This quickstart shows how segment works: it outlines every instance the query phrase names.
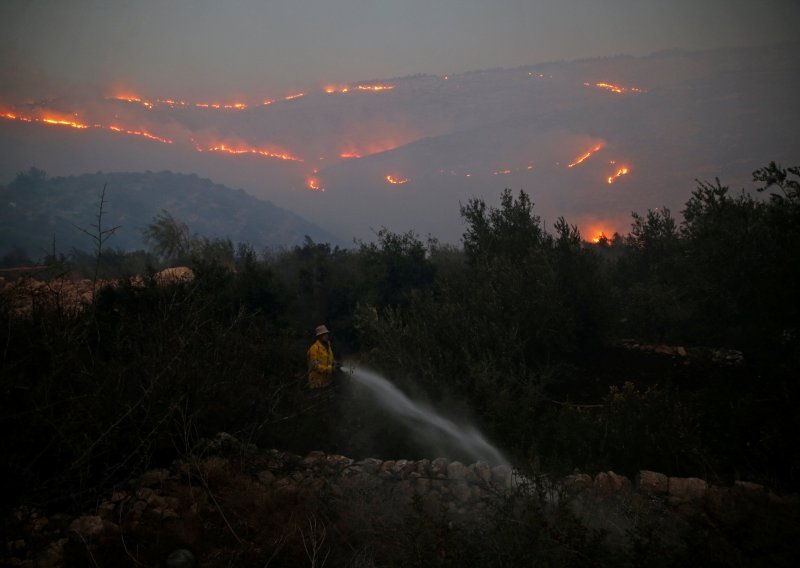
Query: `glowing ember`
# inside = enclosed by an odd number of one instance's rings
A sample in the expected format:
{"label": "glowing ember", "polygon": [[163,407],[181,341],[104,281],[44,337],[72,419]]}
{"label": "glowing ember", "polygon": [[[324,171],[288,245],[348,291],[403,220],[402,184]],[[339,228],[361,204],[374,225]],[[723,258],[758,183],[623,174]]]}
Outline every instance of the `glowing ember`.
{"label": "glowing ember", "polygon": [[325,188],[321,184],[320,179],[312,177],[307,180],[307,188],[313,191],[325,192]]}
{"label": "glowing ember", "polygon": [[351,89],[347,86],[326,86],[324,91],[328,94],[344,93],[348,93]]}
{"label": "glowing ember", "polygon": [[626,175],[629,173],[629,169],[630,168],[624,167],[618,170],[614,175],[610,176],[606,179],[608,184],[612,184],[619,178],[624,175]]}
{"label": "glowing ember", "polygon": [[262,104],[263,106],[267,106],[273,104],[275,100],[267,99],[265,100],[264,100]]}
{"label": "glowing ember", "polygon": [[386,175],[386,179],[390,184],[395,185],[401,185],[406,183],[409,181],[408,178],[401,177],[397,177],[390,175]]}
{"label": "glowing ember", "polygon": [[602,82],[600,83],[591,84],[587,82],[583,85],[590,87],[595,87],[607,90],[614,93],[621,94],[628,92],[637,93],[643,92],[642,90],[637,88],[631,87],[623,87],[616,85]]}
{"label": "glowing ember", "polygon": [[572,162],[568,164],[568,168],[572,168],[577,165],[581,164],[583,162],[595,153],[599,151],[604,146],[601,144],[597,144],[592,150],[588,151],[577,158]]}
{"label": "glowing ember", "polygon": [[391,90],[396,87],[392,85],[359,85],[357,88],[362,91],[367,91],[378,92],[382,91]]}
{"label": "glowing ember", "polygon": [[287,101],[297,99],[302,97],[306,94],[304,93],[298,93],[290,95],[289,95],[283,98]]}
{"label": "glowing ember", "polygon": [[233,147],[223,144],[209,147],[205,151],[233,154],[234,155],[252,154],[265,157],[291,161],[303,162],[303,160],[284,152],[278,151],[274,151],[245,147]]}
{"label": "glowing ember", "polygon": [[340,158],[345,159],[357,159],[363,157],[359,154],[354,152],[345,152],[340,154]]}

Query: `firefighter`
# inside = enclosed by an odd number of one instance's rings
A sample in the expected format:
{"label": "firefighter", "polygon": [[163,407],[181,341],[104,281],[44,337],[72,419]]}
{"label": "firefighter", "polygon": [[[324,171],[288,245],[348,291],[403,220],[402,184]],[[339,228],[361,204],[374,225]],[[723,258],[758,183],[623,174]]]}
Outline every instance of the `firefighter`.
{"label": "firefighter", "polygon": [[335,360],[330,341],[330,333],[325,325],[318,325],[315,330],[316,341],[308,350],[307,355],[309,387],[314,389],[328,387],[333,382],[333,373],[341,368],[341,364]]}

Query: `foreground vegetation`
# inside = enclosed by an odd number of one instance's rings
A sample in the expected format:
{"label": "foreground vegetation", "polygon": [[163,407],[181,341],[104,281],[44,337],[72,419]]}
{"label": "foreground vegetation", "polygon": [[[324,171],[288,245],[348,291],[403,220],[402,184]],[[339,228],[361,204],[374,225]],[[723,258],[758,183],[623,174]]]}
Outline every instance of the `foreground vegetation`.
{"label": "foreground vegetation", "polygon": [[[333,401],[315,398],[304,388],[305,354],[313,327],[323,321],[334,330],[336,349],[376,368],[408,390],[471,418],[524,469],[556,472],[613,470],[630,475],[642,468],[727,482],[739,478],[765,483],[777,489],[792,487],[800,471],[797,368],[800,356],[797,291],[800,278],[800,169],[771,165],[754,173],[757,189],[770,195],[733,194],[719,183],[700,183],[685,205],[680,224],[666,208],[634,215],[630,233],[589,245],[564,218],[550,228],[542,225],[527,194],[506,191],[496,206],[476,199],[461,208],[466,228],[461,249],[423,241],[414,234],[378,233],[376,241],[349,251],[310,241],[290,250],[260,255],[247,246],[199,237],[165,212],[145,231],[150,252],[127,253],[98,247],[95,254],[50,255],[48,271],[119,279],[118,286],[102,288],[86,311],[68,311],[34,304],[31,314],[20,315],[6,298],[0,306],[2,397],[3,506],[24,502],[80,509],[101,492],[149,466],[168,463],[202,437],[224,430],[264,447],[337,452],[354,457],[431,457],[380,411],[342,396]],[[747,362],[734,366],[637,355],[616,346],[621,337],[651,343],[739,350]],[[159,287],[153,277],[134,287],[128,276],[179,263],[193,267],[194,281]]]}

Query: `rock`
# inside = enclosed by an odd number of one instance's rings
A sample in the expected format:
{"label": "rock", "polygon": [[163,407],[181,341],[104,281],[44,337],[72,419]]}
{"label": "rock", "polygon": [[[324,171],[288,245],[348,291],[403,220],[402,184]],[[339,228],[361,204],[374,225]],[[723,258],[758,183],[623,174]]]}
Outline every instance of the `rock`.
{"label": "rock", "polygon": [[766,491],[764,486],[760,484],[750,482],[742,481],[735,481],[734,486],[735,489],[744,494],[757,495],[766,495]]}
{"label": "rock", "polygon": [[188,549],[178,549],[171,553],[167,558],[165,564],[169,568],[193,568],[196,564],[196,560],[193,554]]}
{"label": "rock", "polygon": [[416,463],[416,471],[422,476],[429,476],[431,473],[431,461],[428,459],[422,459]]}
{"label": "rock", "polygon": [[567,489],[574,491],[581,491],[589,489],[593,486],[594,483],[592,477],[584,473],[578,473],[568,476],[564,480],[564,484]]}
{"label": "rock", "polygon": [[492,483],[499,488],[506,489],[510,489],[512,486],[512,471],[510,467],[506,465],[492,467]]}
{"label": "rock", "polygon": [[141,500],[149,502],[155,493],[152,489],[145,487],[140,487],[136,492],[136,497]]}
{"label": "rock", "polygon": [[68,538],[62,538],[50,544],[37,558],[35,565],[40,568],[52,568],[64,566],[64,548],[68,541]]}
{"label": "rock", "polygon": [[485,483],[489,483],[491,481],[492,475],[491,469],[486,462],[479,461],[472,465],[470,468],[477,478]]}
{"label": "rock", "polygon": [[602,496],[610,496],[621,492],[630,488],[630,482],[626,477],[618,475],[612,471],[607,472],[600,472],[595,478],[594,483],[597,493]]}
{"label": "rock", "polygon": [[382,463],[378,473],[380,477],[391,477],[395,463],[396,462],[392,460],[389,460]]}
{"label": "rock", "polygon": [[132,508],[134,515],[134,517],[138,519],[141,515],[147,508],[147,501],[138,500],[134,504]]}
{"label": "rock", "polygon": [[186,282],[191,282],[195,276],[193,271],[189,267],[181,266],[179,267],[167,268],[155,274],[155,281],[158,286],[166,286],[172,284]]}
{"label": "rock", "polygon": [[69,530],[81,535],[83,538],[88,539],[96,537],[102,534],[105,528],[105,524],[100,516],[92,515],[94,516],[83,516],[76,519],[69,525]]}
{"label": "rock", "polygon": [[471,499],[472,493],[470,485],[465,481],[461,480],[456,483],[452,484],[450,488],[451,493],[455,499],[461,502],[465,502]]}
{"label": "rock", "polygon": [[422,503],[424,508],[429,512],[434,513],[438,513],[441,507],[442,499],[439,493],[435,491],[430,491],[421,498]]}
{"label": "rock", "polygon": [[353,464],[355,461],[342,455],[333,454],[326,456],[326,465],[335,468],[341,469],[349,466]]}
{"label": "rock", "polygon": [[404,501],[409,501],[412,499],[416,492],[412,482],[408,480],[403,480],[396,483],[393,491],[395,495]]}
{"label": "rock", "polygon": [[116,490],[112,492],[111,501],[113,503],[118,503],[122,501],[128,497],[128,495],[126,491],[120,490]]}
{"label": "rock", "polygon": [[263,470],[257,474],[257,479],[258,477],[259,482],[268,487],[272,485],[276,478],[274,474],[269,470]]}
{"label": "rock", "polygon": [[445,477],[448,463],[448,460],[445,458],[435,458],[431,463],[430,468],[430,472],[432,476],[440,476]]}
{"label": "rock", "polygon": [[668,490],[671,501],[675,503],[684,503],[700,499],[705,496],[708,486],[707,482],[698,478],[684,478],[670,477]]}
{"label": "rock", "polygon": [[637,479],[637,483],[638,489],[644,493],[651,494],[663,494],[669,492],[669,478],[665,475],[661,473],[645,470],[639,472]]}
{"label": "rock", "polygon": [[169,476],[169,472],[165,469],[153,469],[142,474],[139,480],[139,485],[145,487],[153,487],[160,486]]}
{"label": "rock", "polygon": [[318,451],[311,451],[303,460],[303,464],[307,465],[312,467],[320,465],[321,462],[325,461],[327,456],[324,452]]}
{"label": "rock", "polygon": [[368,474],[372,474],[377,473],[380,469],[383,463],[381,460],[373,458],[368,458],[355,463],[355,465],[360,468],[364,473]]}
{"label": "rock", "polygon": [[448,478],[455,479],[465,479],[470,472],[469,468],[460,462],[454,461],[449,464],[446,469]]}
{"label": "rock", "polygon": [[405,472],[406,468],[409,464],[409,460],[402,459],[396,461],[391,469],[391,473],[398,476],[402,476]]}
{"label": "rock", "polygon": [[431,484],[430,480],[426,478],[417,478],[414,482],[415,491],[419,495],[424,495],[429,491]]}
{"label": "rock", "polygon": [[116,506],[113,502],[105,501],[98,506],[96,511],[98,516],[105,520],[111,520]]}

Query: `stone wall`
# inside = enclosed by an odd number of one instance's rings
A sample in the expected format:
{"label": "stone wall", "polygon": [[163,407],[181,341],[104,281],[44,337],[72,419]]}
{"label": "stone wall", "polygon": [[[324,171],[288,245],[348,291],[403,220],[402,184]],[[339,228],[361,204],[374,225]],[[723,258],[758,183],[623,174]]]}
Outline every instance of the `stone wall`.
{"label": "stone wall", "polygon": [[398,520],[422,513],[454,523],[475,526],[485,522],[501,503],[536,500],[541,511],[566,507],[589,530],[598,529],[612,546],[630,547],[630,534],[643,523],[662,534],[680,538],[681,530],[691,519],[712,526],[727,523],[752,523],[754,507],[767,511],[797,511],[797,495],[781,496],[760,485],[741,481],[727,486],[711,485],[699,478],[669,477],[659,472],[641,471],[633,480],[610,471],[593,475],[578,473],[557,479],[545,475],[525,476],[507,465],[467,464],[442,458],[415,460],[354,459],[315,451],[303,456],[275,450],[261,450],[223,433],[197,444],[191,453],[168,468],[151,470],[110,494],[93,510],[76,518],[59,515],[48,516],[24,506],[14,512],[20,532],[5,543],[20,565],[59,566],[69,545],[96,551],[119,541],[147,543],[158,542],[167,547],[203,550],[210,518],[243,519],[246,526],[263,525],[273,531],[281,531],[280,525],[324,508],[352,533],[397,525]]}

